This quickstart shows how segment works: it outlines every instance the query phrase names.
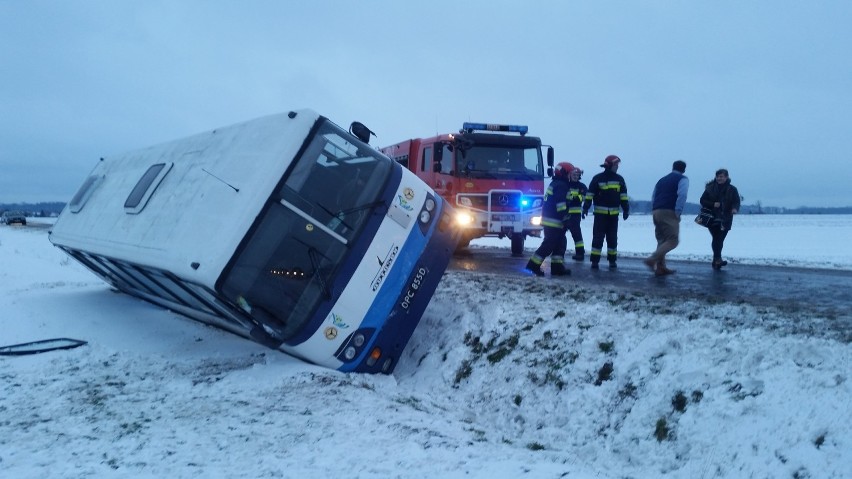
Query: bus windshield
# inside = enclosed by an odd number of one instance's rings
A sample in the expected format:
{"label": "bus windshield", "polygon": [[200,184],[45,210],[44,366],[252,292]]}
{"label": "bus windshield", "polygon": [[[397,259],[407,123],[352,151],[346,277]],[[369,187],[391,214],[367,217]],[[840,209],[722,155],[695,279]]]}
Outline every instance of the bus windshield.
{"label": "bus windshield", "polygon": [[392,168],[392,162],[324,118],[302,154],[288,170],[281,188],[275,193],[253,232],[222,281],[222,293],[241,308],[273,329],[275,336],[285,340],[298,332],[322,301],[332,299],[331,286],[336,274],[371,215],[384,213],[388,210],[381,197]]}
{"label": "bus windshield", "polygon": [[477,144],[467,149],[459,149],[456,156],[457,170],[462,177],[472,178],[528,180],[538,180],[544,177],[540,147],[517,145],[518,146],[505,145],[493,146]]}

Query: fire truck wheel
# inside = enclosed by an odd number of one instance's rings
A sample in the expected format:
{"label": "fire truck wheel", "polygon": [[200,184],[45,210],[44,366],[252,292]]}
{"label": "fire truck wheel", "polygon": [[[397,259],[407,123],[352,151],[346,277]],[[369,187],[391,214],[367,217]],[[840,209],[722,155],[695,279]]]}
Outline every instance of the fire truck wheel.
{"label": "fire truck wheel", "polygon": [[524,252],[524,244],[525,236],[521,233],[514,233],[511,237],[511,250],[512,256],[518,257],[523,256]]}
{"label": "fire truck wheel", "polygon": [[464,249],[468,247],[471,240],[471,238],[466,236],[462,236],[459,241],[456,247],[456,250],[460,250]]}

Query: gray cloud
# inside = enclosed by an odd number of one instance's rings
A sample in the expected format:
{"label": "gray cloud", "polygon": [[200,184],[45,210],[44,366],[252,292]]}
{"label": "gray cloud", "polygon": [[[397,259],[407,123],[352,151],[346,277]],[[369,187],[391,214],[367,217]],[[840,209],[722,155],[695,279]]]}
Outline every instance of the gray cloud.
{"label": "gray cloud", "polygon": [[849,206],[852,201],[825,179],[852,179],[852,163],[842,160],[852,141],[847,133],[852,107],[852,63],[845,59],[852,37],[846,24],[852,10],[849,2],[680,2],[440,1],[415,4],[388,1],[324,2],[223,1],[64,1],[0,2],[0,202],[68,200],[99,157],[168,140],[279,111],[309,106],[342,125],[358,119],[378,133],[377,145],[458,129],[463,121],[522,123],[557,149],[557,158],[579,164],[590,175],[607,153],[619,154],[632,198],[649,199],[655,180],[667,171],[674,159],[686,159],[693,186],[689,201],[697,201],[702,181],[709,180],[717,167],[726,166],[747,202],[781,206]]}

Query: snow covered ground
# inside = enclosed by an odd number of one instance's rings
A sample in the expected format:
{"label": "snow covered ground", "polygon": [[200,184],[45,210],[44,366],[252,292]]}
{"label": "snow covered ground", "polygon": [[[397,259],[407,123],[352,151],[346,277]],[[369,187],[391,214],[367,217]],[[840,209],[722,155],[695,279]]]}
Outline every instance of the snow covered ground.
{"label": "snow covered ground", "polygon": [[[315,367],[113,291],[49,243],[45,229],[0,226],[0,346],[56,337],[79,338],[89,343],[77,349],[17,357],[0,356],[0,478],[154,477],[507,478],[659,478],[852,478],[852,386],[850,380],[852,345],[827,339],[785,334],[760,326],[791,313],[747,304],[706,305],[615,290],[594,293],[569,278],[502,277],[464,272],[447,273],[393,376],[348,375]],[[739,262],[852,269],[852,244],[836,238],[852,238],[852,216],[745,216],[738,218],[725,249],[732,268]],[[644,255],[655,247],[649,216],[633,216],[621,225],[621,254]],[[682,244],[671,257],[709,260],[709,234],[685,223]]]}

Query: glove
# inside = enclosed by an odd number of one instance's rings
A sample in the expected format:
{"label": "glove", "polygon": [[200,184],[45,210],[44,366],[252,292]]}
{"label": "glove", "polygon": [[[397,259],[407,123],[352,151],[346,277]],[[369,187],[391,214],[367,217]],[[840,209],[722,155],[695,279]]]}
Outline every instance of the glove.
{"label": "glove", "polygon": [[583,211],[581,215],[581,219],[585,219],[588,213],[588,211]]}
{"label": "glove", "polygon": [[623,214],[623,219],[626,220],[628,219],[629,213],[626,211],[624,211]]}

